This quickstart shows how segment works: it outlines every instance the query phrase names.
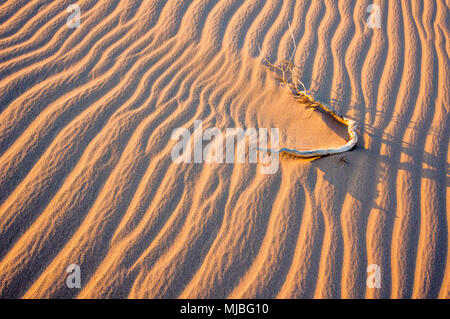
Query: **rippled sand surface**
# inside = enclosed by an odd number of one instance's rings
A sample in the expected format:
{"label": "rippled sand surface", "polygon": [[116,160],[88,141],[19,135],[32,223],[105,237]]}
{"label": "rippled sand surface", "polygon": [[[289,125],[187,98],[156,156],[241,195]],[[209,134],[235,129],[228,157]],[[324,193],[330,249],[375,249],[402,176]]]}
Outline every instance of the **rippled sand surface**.
{"label": "rippled sand surface", "polygon": [[[80,28],[67,27],[69,0],[12,0],[0,2],[0,298],[226,298],[449,298],[449,152],[449,1],[375,1],[381,8],[380,29],[367,27],[367,8],[372,1],[309,0],[305,1],[173,0],[80,0]],[[346,144],[346,130],[325,115],[298,103],[262,63],[260,51],[272,62],[287,60],[294,49],[292,35],[297,48],[292,59],[301,72],[303,82],[317,97],[357,122],[360,141],[352,152],[311,160],[281,156],[276,174],[260,174],[261,164],[177,164],[171,160],[171,131],[182,126],[192,131],[194,120],[203,120],[203,128],[280,128],[280,144],[300,149],[336,147]],[[81,289],[70,289],[66,286],[67,266],[76,263],[81,269]],[[367,266],[380,265],[381,289],[366,286]]]}

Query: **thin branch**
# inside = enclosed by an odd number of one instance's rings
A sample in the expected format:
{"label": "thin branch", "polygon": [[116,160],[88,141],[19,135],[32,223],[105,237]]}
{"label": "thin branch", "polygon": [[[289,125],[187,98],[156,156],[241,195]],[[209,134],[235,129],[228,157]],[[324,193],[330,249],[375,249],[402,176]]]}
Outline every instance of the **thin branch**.
{"label": "thin branch", "polygon": [[301,151],[294,149],[285,148],[285,147],[278,150],[265,150],[272,152],[285,153],[299,157],[312,157],[343,153],[350,150],[356,145],[358,138],[356,131],[357,126],[355,121],[345,117],[332,107],[324,103],[315,100],[313,93],[308,91],[298,75],[297,68],[292,62],[293,57],[295,54],[297,47],[295,43],[294,37],[291,25],[289,24],[289,28],[291,33],[291,37],[294,44],[294,50],[290,57],[289,61],[283,61],[278,64],[271,63],[265,56],[260,47],[258,47],[265,66],[275,73],[280,72],[279,80],[288,87],[294,98],[307,107],[310,107],[329,114],[338,121],[344,124],[348,127],[349,141],[344,146],[337,148],[310,150]]}

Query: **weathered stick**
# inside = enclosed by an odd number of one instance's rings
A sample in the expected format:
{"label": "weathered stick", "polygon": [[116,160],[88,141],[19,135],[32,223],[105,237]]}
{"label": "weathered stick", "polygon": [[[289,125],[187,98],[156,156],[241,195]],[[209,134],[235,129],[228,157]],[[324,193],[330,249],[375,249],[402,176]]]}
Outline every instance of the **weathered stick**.
{"label": "weathered stick", "polygon": [[[300,80],[296,73],[294,64],[292,62],[293,54],[291,55],[290,60],[284,62],[279,66],[273,64],[267,60],[261,50],[259,49],[266,66],[275,71],[279,71],[281,73],[280,80],[289,88],[295,99],[297,99],[302,103],[314,108],[318,109],[326,113],[330,114],[333,118],[347,126],[349,137],[349,141],[343,146],[336,148],[305,150],[297,150],[284,147],[277,150],[257,148],[259,150],[280,153],[285,153],[299,157],[312,157],[329,155],[342,153],[350,150],[357,144],[358,138],[356,131],[357,126],[356,122],[342,115],[334,108],[324,103],[315,100],[313,96],[307,91],[304,85]],[[292,39],[294,44],[294,48],[296,48],[292,30],[290,24],[289,25]]]}

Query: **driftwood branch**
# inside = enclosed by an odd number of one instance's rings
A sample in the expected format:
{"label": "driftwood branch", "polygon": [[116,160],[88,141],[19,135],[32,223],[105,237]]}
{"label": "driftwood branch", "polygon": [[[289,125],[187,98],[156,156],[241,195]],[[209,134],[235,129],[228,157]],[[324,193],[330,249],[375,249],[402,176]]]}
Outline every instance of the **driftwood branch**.
{"label": "driftwood branch", "polygon": [[343,153],[350,150],[356,145],[358,138],[356,131],[357,125],[354,121],[342,115],[334,108],[326,104],[316,100],[311,92],[307,90],[298,73],[298,69],[292,61],[297,48],[295,42],[295,41],[290,23],[289,26],[291,36],[294,46],[294,50],[290,57],[289,61],[283,61],[280,63],[273,64],[267,59],[260,48],[259,49],[264,65],[276,74],[281,82],[288,87],[294,98],[301,103],[318,110],[329,114],[335,119],[348,127],[349,141],[341,147],[324,149],[300,150],[292,149],[284,147],[278,150],[264,149],[260,149],[258,150],[274,152],[285,153],[299,157],[312,157]]}

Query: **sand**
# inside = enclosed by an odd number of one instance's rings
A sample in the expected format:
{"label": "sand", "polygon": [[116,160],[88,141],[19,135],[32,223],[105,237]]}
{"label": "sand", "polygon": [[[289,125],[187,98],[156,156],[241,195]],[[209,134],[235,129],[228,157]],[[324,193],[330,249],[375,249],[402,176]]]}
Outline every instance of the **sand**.
{"label": "sand", "polygon": [[[0,298],[450,298],[449,202],[449,1],[374,1],[381,9],[380,28],[368,28],[366,8],[372,1],[321,1],[156,0],[76,1],[81,9],[80,28],[67,27],[69,1],[11,0],[0,2]],[[294,49],[292,35],[297,47],[292,59],[301,72],[302,81],[317,97],[357,123],[359,142],[351,152],[308,160],[281,154],[276,174],[260,174],[261,163],[173,163],[171,131],[182,126],[192,131],[194,120],[202,120],[204,128],[280,128],[280,144],[299,149],[338,147],[346,143],[346,130],[327,116],[298,102],[263,64],[260,50],[272,63],[288,59]],[[69,264],[80,265],[81,289],[66,287]],[[381,288],[367,286],[368,265],[379,265]]]}

